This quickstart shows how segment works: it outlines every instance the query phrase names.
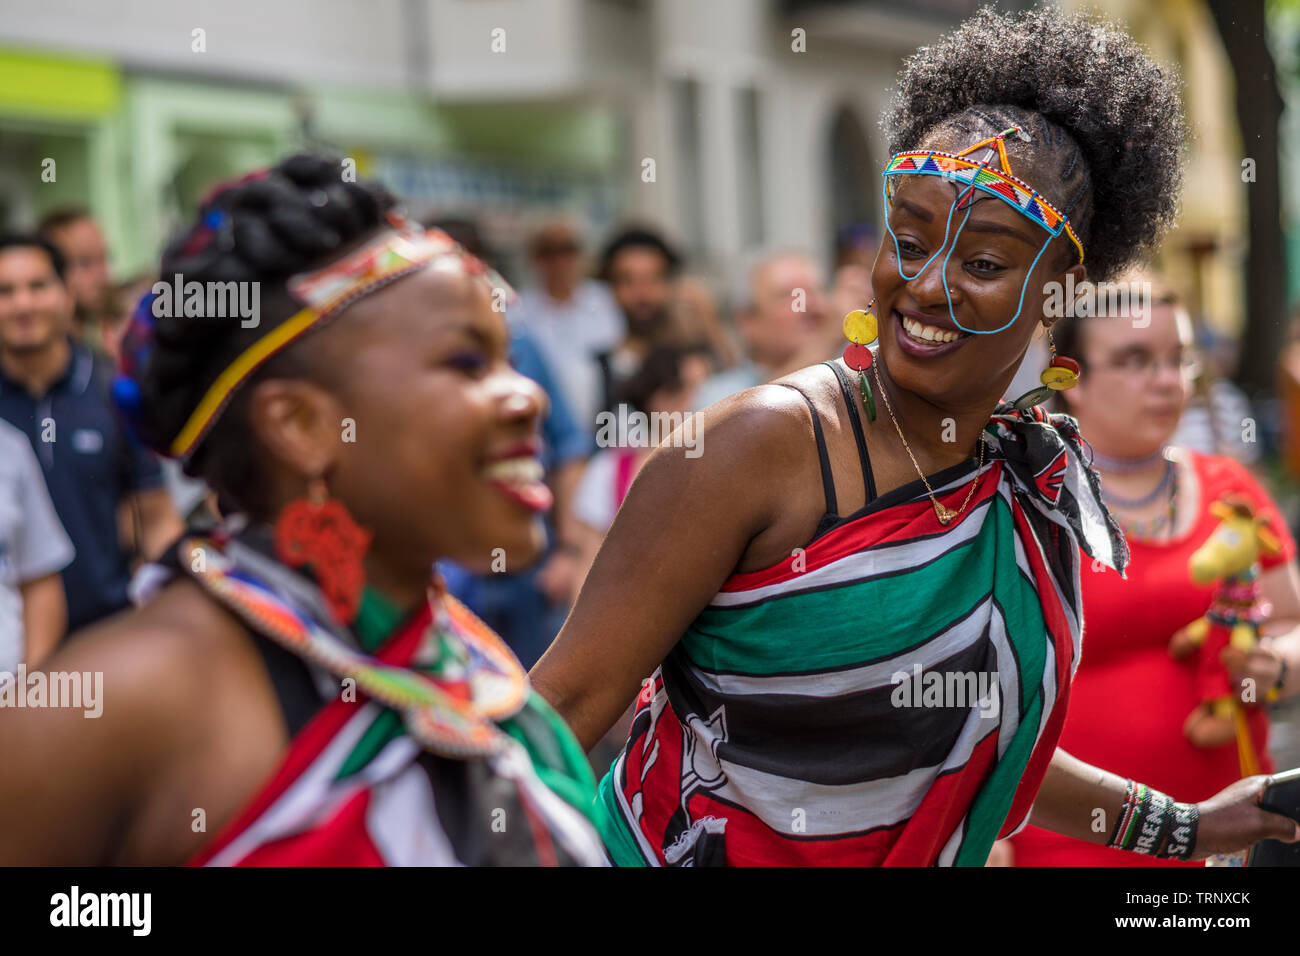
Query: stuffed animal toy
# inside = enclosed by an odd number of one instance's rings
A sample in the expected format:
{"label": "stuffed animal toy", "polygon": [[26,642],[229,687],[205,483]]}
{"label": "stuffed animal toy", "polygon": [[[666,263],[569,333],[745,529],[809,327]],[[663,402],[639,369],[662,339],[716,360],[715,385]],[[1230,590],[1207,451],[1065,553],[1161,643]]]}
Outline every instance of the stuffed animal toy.
{"label": "stuffed animal toy", "polygon": [[1243,777],[1258,772],[1259,761],[1246,723],[1242,689],[1233,687],[1223,658],[1246,655],[1257,643],[1260,626],[1272,610],[1259,589],[1260,555],[1279,555],[1282,546],[1263,518],[1255,516],[1253,504],[1243,497],[1229,495],[1213,503],[1208,510],[1220,523],[1210,537],[1189,559],[1189,575],[1197,585],[1215,584],[1211,606],[1205,615],[1173,635],[1169,652],[1178,659],[1197,652],[1197,689],[1200,702],[1184,723],[1184,735],[1197,747],[1218,747],[1236,738]]}

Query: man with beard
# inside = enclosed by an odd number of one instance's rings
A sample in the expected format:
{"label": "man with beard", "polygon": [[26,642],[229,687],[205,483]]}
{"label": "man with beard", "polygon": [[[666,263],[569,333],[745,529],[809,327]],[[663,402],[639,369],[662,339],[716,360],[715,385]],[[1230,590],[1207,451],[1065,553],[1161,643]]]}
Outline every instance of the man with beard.
{"label": "man with beard", "polygon": [[648,229],[633,227],[618,233],[607,244],[601,256],[598,277],[607,284],[625,320],[626,335],[614,348],[598,356],[604,380],[603,408],[613,410],[614,397],[637,371],[652,348],[680,335],[673,320],[672,304],[676,277],[681,264],[681,258],[662,237]]}

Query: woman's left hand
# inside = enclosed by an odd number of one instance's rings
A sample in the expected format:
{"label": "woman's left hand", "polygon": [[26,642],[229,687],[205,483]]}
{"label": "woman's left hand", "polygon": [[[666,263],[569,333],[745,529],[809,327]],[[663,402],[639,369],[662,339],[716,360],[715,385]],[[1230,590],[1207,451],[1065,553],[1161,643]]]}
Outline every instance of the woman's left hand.
{"label": "woman's left hand", "polygon": [[1290,818],[1262,809],[1259,804],[1270,778],[1266,775],[1256,775],[1236,782],[1208,799],[1197,804],[1199,818],[1195,845],[1191,859],[1198,860],[1215,854],[1238,853],[1265,839],[1276,839],[1286,843],[1300,842],[1300,824]]}
{"label": "woman's left hand", "polygon": [[1245,652],[1229,646],[1221,652],[1220,659],[1231,675],[1233,686],[1240,687],[1244,679],[1253,680],[1255,689],[1255,702],[1263,702],[1268,699],[1268,695],[1277,685],[1283,671],[1282,657],[1269,638],[1263,638],[1251,651]]}

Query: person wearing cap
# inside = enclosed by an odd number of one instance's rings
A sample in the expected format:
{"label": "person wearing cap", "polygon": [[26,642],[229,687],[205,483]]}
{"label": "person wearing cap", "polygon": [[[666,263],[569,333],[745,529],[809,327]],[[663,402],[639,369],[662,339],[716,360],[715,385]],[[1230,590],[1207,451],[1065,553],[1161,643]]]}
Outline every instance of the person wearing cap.
{"label": "person wearing cap", "polygon": [[581,429],[594,435],[597,415],[602,409],[604,382],[599,356],[614,349],[624,337],[624,324],[617,304],[604,283],[583,277],[583,251],[577,230],[569,223],[551,222],[539,229],[530,242],[530,254],[538,285],[520,292],[518,304],[509,308],[507,316],[513,328],[526,331],[540,349]]}

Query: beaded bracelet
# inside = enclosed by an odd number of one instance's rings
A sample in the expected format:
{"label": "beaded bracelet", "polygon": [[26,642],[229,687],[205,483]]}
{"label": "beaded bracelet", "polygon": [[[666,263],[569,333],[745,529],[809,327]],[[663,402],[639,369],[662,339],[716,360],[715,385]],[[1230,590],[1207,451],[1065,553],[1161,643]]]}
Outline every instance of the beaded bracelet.
{"label": "beaded bracelet", "polygon": [[1123,807],[1106,846],[1161,858],[1189,858],[1195,845],[1200,812],[1195,804],[1176,802],[1166,794],[1128,779]]}

